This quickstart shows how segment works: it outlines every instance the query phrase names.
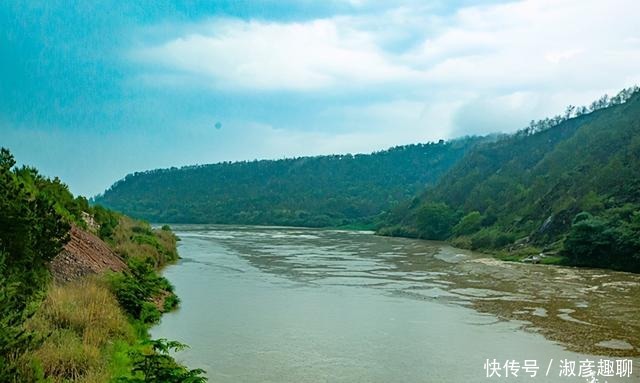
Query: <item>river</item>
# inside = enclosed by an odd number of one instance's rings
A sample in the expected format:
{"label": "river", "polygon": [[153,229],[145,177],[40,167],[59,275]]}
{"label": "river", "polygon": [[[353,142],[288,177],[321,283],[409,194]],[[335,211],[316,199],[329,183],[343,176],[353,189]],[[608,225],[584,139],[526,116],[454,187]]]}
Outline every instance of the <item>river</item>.
{"label": "river", "polygon": [[[182,259],[163,273],[175,286],[182,303],[177,311],[164,315],[160,324],[152,329],[152,336],[182,341],[191,348],[176,355],[186,366],[206,369],[211,382],[482,382],[496,380],[508,382],[585,382],[584,377],[567,377],[566,361],[575,362],[577,375],[581,363],[630,359],[633,366],[632,378],[598,377],[598,382],[636,382],[640,373],[640,275],[600,270],[568,268],[500,262],[488,256],[454,248],[442,243],[376,236],[369,232],[267,227],[196,225],[175,225]],[[525,360],[539,368],[523,371]],[[520,367],[516,376],[504,376]],[[502,368],[507,361],[513,362],[510,369]],[[502,378],[486,376],[498,372]]]}

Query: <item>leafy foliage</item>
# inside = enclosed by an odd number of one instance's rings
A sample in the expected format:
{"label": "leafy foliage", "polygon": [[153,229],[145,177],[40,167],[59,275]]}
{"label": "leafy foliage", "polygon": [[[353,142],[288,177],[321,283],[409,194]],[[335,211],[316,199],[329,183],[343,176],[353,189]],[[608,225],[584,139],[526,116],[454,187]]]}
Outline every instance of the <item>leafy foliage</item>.
{"label": "leafy foliage", "polygon": [[115,380],[115,383],[201,383],[207,382],[207,378],[203,377],[204,371],[200,369],[194,369],[190,370],[176,363],[174,359],[170,356],[170,351],[178,351],[184,349],[186,345],[173,341],[168,341],[164,339],[150,340],[143,343],[143,350],[133,350],[130,355],[133,361],[133,377],[121,377]]}
{"label": "leafy foliage", "polygon": [[599,267],[605,267],[636,272],[640,272],[640,212],[629,206],[605,213],[602,217],[595,217],[588,213],[582,212],[575,217],[571,228],[564,243],[563,253],[567,256],[571,264],[580,266]]}
{"label": "leafy foliage", "polygon": [[443,240],[447,238],[451,235],[451,231],[458,219],[456,212],[444,203],[428,203],[421,206],[417,211],[416,224],[419,232],[422,237],[437,240]]}
{"label": "leafy foliage", "polygon": [[148,171],[129,175],[96,198],[95,202],[133,216],[156,222],[269,224],[322,227],[372,223],[374,217],[434,182],[474,145],[484,139],[478,138],[466,138],[453,141],[403,146],[370,154],[321,156],[278,160],[225,163]]}
{"label": "leafy foliage", "polygon": [[128,262],[129,269],[127,272],[114,274],[110,280],[112,288],[117,299],[123,309],[134,318],[140,320],[144,323],[156,323],[160,318],[160,310],[152,303],[152,299],[161,295],[166,292],[175,298],[171,298],[175,303],[168,307],[173,308],[177,303],[177,298],[172,294],[173,288],[165,278],[157,274],[151,262],[147,260],[136,258],[131,258]]}
{"label": "leafy foliage", "polygon": [[452,229],[452,233],[457,236],[466,235],[471,234],[478,231],[482,227],[483,217],[480,212],[476,211],[472,211],[460,219],[460,220]]}

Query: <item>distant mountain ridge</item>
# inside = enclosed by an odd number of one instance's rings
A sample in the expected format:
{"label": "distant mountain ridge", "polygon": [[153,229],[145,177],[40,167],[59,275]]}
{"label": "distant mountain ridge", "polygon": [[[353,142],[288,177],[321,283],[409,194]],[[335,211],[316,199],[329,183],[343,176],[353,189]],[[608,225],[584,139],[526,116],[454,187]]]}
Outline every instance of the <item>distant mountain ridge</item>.
{"label": "distant mountain ridge", "polygon": [[233,162],[157,170],[131,174],[116,183],[102,195],[96,197],[94,202],[133,216],[156,222],[289,225],[317,227],[372,224],[374,217],[434,183],[474,145],[490,138],[468,137],[451,141],[401,146],[370,154],[317,156],[277,160]]}

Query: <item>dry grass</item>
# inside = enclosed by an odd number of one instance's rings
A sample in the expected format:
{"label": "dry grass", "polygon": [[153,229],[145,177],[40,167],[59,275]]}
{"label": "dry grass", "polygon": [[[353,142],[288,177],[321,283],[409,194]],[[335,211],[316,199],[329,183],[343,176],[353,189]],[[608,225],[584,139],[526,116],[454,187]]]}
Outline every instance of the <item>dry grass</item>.
{"label": "dry grass", "polygon": [[166,252],[165,257],[169,258],[164,261],[165,263],[177,260],[178,256],[176,249],[177,238],[175,234],[171,231],[163,230],[153,230],[158,239],[159,244],[164,248]]}
{"label": "dry grass", "polygon": [[177,237],[171,232],[163,230],[153,230],[149,224],[145,222],[134,220],[123,215],[120,219],[119,224],[114,231],[113,237],[115,250],[119,255],[125,259],[133,257],[149,259],[153,260],[156,267],[160,267],[177,259],[176,246]]}
{"label": "dry grass", "polygon": [[51,286],[45,300],[34,317],[28,321],[27,327],[46,337],[41,346],[29,355],[29,360],[24,360],[24,366],[32,365],[34,361],[39,364],[45,377],[54,382],[95,382],[106,381],[109,375],[109,355],[116,341],[134,341],[134,335],[131,327],[116,300],[105,285],[97,279],[87,279],[73,283]]}

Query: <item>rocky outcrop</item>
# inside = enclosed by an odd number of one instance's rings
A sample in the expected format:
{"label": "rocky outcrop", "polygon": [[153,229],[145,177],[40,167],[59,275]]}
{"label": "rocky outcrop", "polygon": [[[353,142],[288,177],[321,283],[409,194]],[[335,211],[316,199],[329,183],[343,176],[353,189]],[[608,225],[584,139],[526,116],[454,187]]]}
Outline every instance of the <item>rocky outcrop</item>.
{"label": "rocky outcrop", "polygon": [[70,232],[70,241],[65,245],[63,250],[54,258],[50,264],[50,269],[55,280],[61,282],[65,282],[75,280],[91,274],[97,274],[109,271],[121,271],[128,268],[121,258],[110,249],[108,245],[96,236],[81,229],[73,225]]}

